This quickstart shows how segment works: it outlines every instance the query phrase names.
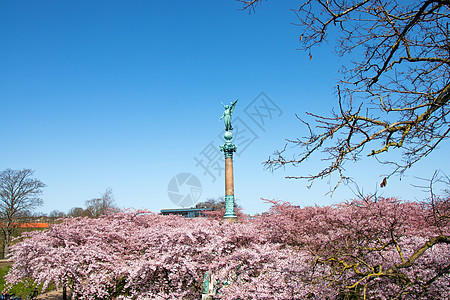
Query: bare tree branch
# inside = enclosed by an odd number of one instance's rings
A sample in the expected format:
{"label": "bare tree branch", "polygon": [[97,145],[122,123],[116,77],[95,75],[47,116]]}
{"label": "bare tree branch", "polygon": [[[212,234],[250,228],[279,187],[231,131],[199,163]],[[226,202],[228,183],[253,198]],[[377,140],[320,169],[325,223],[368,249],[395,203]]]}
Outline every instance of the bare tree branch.
{"label": "bare tree branch", "polygon": [[37,179],[32,178],[34,171],[29,169],[15,170],[7,169],[7,170],[0,172],[0,213],[1,227],[5,242],[4,247],[4,256],[7,257],[9,246],[11,239],[12,228],[18,225],[20,218],[30,213],[35,208],[42,205],[43,200],[39,197],[42,193],[42,189],[46,185]]}
{"label": "bare tree branch", "polygon": [[[307,175],[290,176],[286,178],[305,179],[312,183],[317,179],[321,179],[336,173],[340,176],[338,184],[349,180],[344,167],[348,161],[356,161],[365,156],[374,156],[380,163],[392,166],[392,171],[387,177],[396,174],[401,175],[409,168],[435,150],[450,135],[450,124],[448,119],[450,94],[450,1],[443,0],[411,1],[403,2],[395,0],[341,0],[337,1],[305,0],[293,11],[299,19],[301,49],[310,54],[314,47],[328,40],[328,36],[335,38],[337,55],[352,56],[352,62],[342,67],[337,89],[339,109],[327,115],[307,113],[307,118],[301,120],[308,128],[309,136],[287,140],[288,145],[297,146],[291,149],[301,149],[293,156],[290,146],[274,153],[265,163],[266,167],[272,170],[288,165],[297,166],[316,153],[322,153],[322,159],[329,164],[322,169]],[[401,153],[401,160],[393,160],[386,154],[391,149]],[[242,1],[245,9],[253,8],[262,1]]]}

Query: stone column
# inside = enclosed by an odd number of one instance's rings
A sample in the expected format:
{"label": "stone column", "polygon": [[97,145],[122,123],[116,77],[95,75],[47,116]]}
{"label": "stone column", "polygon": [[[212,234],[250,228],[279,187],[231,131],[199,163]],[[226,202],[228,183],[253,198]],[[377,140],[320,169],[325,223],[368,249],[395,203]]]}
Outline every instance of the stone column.
{"label": "stone column", "polygon": [[237,217],[235,213],[234,189],[233,174],[233,152],[235,152],[237,148],[231,141],[232,137],[232,133],[230,131],[226,131],[224,136],[226,140],[224,145],[220,146],[220,151],[224,152],[225,160],[225,212],[224,219],[228,221],[237,221]]}

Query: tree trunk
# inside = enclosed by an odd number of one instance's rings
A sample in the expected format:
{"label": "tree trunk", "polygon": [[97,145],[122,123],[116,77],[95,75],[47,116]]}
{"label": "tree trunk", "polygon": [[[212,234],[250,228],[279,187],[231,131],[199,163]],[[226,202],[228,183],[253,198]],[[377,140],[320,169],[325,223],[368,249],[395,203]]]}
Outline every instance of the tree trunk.
{"label": "tree trunk", "polygon": [[4,258],[6,259],[8,257],[9,251],[10,237],[10,233],[8,228],[6,228],[5,236],[4,247]]}

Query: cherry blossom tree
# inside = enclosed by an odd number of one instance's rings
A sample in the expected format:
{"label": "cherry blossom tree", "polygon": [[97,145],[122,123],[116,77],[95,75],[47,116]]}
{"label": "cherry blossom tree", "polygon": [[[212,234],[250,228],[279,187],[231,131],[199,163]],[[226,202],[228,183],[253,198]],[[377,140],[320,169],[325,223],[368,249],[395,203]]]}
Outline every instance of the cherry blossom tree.
{"label": "cherry blossom tree", "polygon": [[209,293],[220,299],[351,299],[369,298],[390,299],[440,299],[450,297],[450,232],[449,219],[442,218],[436,223],[434,210],[438,209],[441,216],[448,216],[449,206],[439,204],[448,202],[448,198],[434,201],[434,208],[428,203],[405,202],[394,198],[367,197],[331,206],[297,207],[285,202],[275,202],[267,214],[235,223],[222,222],[213,218],[186,219],[180,216],[164,216],[144,211],[131,211],[102,216],[97,219],[83,218],[69,218],[46,231],[25,233],[23,239],[13,246],[11,259],[15,263],[6,277],[10,285],[30,279],[46,288],[51,284],[70,287],[76,299],[199,299],[205,278],[209,279]]}
{"label": "cherry blossom tree", "polygon": [[[401,201],[395,198],[368,198],[345,202],[335,206],[298,208],[287,203],[277,203],[272,209],[272,214],[259,219],[272,241],[289,245],[308,251],[313,257],[309,275],[308,289],[311,297],[322,299],[326,296],[335,299],[342,297],[351,298],[356,295],[363,296],[365,300],[377,297],[383,299],[441,299],[449,288],[450,254],[450,228],[448,219],[436,223],[431,209],[428,205]],[[449,206],[440,206],[441,213],[448,215]]]}

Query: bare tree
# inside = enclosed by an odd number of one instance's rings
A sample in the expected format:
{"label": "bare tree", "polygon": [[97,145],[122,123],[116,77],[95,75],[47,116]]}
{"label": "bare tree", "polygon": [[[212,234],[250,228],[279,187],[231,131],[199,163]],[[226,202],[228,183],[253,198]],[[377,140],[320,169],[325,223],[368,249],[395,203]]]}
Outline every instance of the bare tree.
{"label": "bare tree", "polygon": [[67,215],[63,212],[58,210],[54,210],[49,213],[48,217],[52,219],[64,218]]}
{"label": "bare tree", "polygon": [[442,228],[444,228],[450,221],[450,178],[441,170],[436,170],[431,178],[432,179],[416,177],[426,183],[426,185],[416,185],[415,187],[421,188],[425,192],[429,193],[430,195],[423,203],[428,209],[431,213],[428,219],[431,224],[439,229],[440,234],[443,234]]}
{"label": "bare tree", "polygon": [[[202,208],[214,211],[219,210],[225,210],[225,198],[222,196],[221,196],[217,198],[208,198],[206,201],[197,203],[195,206],[195,208]],[[241,208],[240,205],[237,204],[235,200],[235,208]]]}
{"label": "bare tree", "polygon": [[225,209],[225,201],[224,197],[220,197],[216,198],[208,198],[206,201],[197,203],[195,206],[195,208],[201,208],[211,210],[218,210]]}
{"label": "bare tree", "polygon": [[[309,133],[306,137],[287,140],[287,145],[298,145],[301,150],[296,154],[289,154],[288,147],[276,152],[265,162],[268,168],[275,169],[285,165],[299,165],[314,153],[320,152],[328,163],[323,169],[308,175],[286,177],[308,179],[311,185],[315,179],[321,179],[337,172],[341,179],[337,184],[350,178],[344,172],[344,162],[357,160],[364,156],[375,156],[379,162],[393,166],[387,177],[396,174],[401,175],[414,164],[434,151],[441,142],[449,137],[450,129],[448,118],[450,93],[450,43],[449,38],[450,0],[405,1],[389,0],[301,0],[299,7],[292,10],[298,18],[298,25],[302,31],[300,38],[302,49],[312,58],[313,47],[329,40],[329,36],[336,37],[336,53],[341,56],[348,55],[352,61],[340,69],[342,76],[337,87],[338,106],[328,115],[307,113],[311,120],[300,120],[308,127]],[[401,154],[401,160],[395,160],[385,153],[396,148]],[[243,1],[245,9],[253,9],[261,0]]]}
{"label": "bare tree", "polygon": [[112,189],[108,188],[102,195],[100,198],[96,198],[89,200],[86,201],[86,210],[89,211],[90,215],[93,217],[98,217],[105,214],[110,213],[112,213],[118,210],[117,206],[115,205],[115,201],[112,193]]}
{"label": "bare tree", "polygon": [[90,217],[91,215],[90,211],[86,209],[86,210],[80,207],[74,207],[70,209],[67,215],[73,217]]}
{"label": "bare tree", "polygon": [[42,193],[42,189],[46,185],[36,178],[32,178],[34,171],[29,169],[15,170],[8,169],[0,173],[0,211],[1,227],[4,238],[4,256],[7,257],[13,228],[17,227],[21,218],[30,215],[32,210],[39,206],[44,202],[39,197]]}

